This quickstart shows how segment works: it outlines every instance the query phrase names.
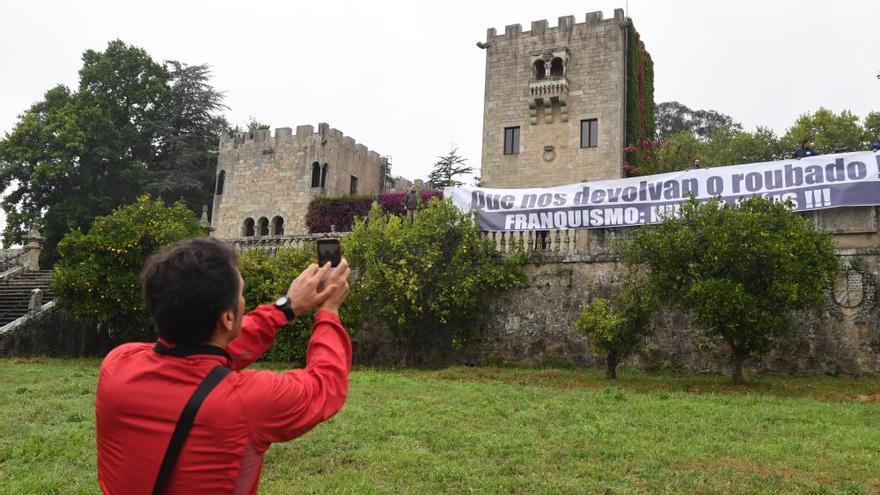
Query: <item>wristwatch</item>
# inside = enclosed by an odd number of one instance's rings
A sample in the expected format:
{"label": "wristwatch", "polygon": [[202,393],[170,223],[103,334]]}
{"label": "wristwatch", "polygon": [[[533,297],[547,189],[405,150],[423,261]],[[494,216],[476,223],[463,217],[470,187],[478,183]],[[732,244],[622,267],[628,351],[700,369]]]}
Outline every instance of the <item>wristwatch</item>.
{"label": "wristwatch", "polygon": [[282,296],[275,301],[274,306],[285,314],[289,322],[295,318],[295,314],[291,306],[291,302],[290,298],[286,296]]}

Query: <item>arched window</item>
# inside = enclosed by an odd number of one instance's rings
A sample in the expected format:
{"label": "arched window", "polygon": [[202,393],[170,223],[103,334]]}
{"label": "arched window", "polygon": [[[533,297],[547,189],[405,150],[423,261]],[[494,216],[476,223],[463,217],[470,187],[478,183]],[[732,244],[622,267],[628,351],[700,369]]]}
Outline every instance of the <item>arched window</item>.
{"label": "arched window", "polygon": [[245,219],[242,231],[242,235],[245,237],[251,237],[255,236],[254,221],[252,218]]}
{"label": "arched window", "polygon": [[259,236],[264,237],[269,235],[269,222],[266,217],[262,217],[258,220]]}
{"label": "arched window", "polygon": [[328,171],[329,168],[327,163],[324,163],[321,173],[320,185],[321,189],[326,188],[326,183],[327,179]]}
{"label": "arched window", "polygon": [[561,58],[557,57],[551,61],[550,72],[551,77],[562,77],[563,73],[563,62]]}
{"label": "arched window", "polygon": [[284,219],[280,216],[276,216],[272,219],[271,226],[272,236],[280,236],[284,235]]}
{"label": "arched window", "polygon": [[536,80],[540,80],[545,78],[546,74],[546,66],[544,60],[539,59],[534,62],[534,75]]}
{"label": "arched window", "polygon": [[319,162],[314,162],[312,166],[311,187],[315,188],[321,186],[321,168]]}
{"label": "arched window", "polygon": [[223,194],[226,171],[221,171],[218,175],[216,184],[215,195],[221,195]]}

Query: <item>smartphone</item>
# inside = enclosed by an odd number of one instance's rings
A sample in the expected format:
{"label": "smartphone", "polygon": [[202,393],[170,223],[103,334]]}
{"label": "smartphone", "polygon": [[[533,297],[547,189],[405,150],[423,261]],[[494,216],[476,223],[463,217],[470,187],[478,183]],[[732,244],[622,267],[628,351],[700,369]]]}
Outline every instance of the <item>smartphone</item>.
{"label": "smartphone", "polygon": [[338,266],[341,260],[341,250],[340,241],[337,239],[319,239],[317,242],[317,247],[318,263],[319,267],[324,265],[330,260],[332,268]]}

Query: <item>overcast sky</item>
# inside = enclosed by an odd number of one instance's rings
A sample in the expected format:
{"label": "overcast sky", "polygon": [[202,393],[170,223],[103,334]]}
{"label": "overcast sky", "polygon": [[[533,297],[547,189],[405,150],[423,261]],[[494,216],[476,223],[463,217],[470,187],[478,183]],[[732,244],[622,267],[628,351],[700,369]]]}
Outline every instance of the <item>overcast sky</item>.
{"label": "overcast sky", "polygon": [[[559,16],[574,15],[582,23],[587,12],[601,10],[607,19],[626,2],[594,1],[447,0],[442,2],[392,1],[253,2],[216,0],[211,2],[154,0],[149,2],[0,0],[0,135],[14,127],[18,115],[58,82],[75,87],[84,49],[104,50],[108,41],[118,38],[143,48],[156,60],[174,59],[193,64],[210,63],[215,87],[226,92],[227,119],[243,125],[252,116],[274,128],[326,122],[381,154],[392,156],[394,173],[411,178],[425,178],[437,156],[454,146],[479,170],[485,55],[474,43],[485,39],[486,29],[520,22],[527,31],[532,20],[548,19],[554,27]],[[837,112],[846,108],[861,116],[880,108],[880,66],[877,5],[874,1],[742,1],[628,0],[628,12],[655,62],[655,101],[677,100],[693,108],[713,109],[730,115],[750,130],[761,124],[783,133],[799,114],[824,106]]]}

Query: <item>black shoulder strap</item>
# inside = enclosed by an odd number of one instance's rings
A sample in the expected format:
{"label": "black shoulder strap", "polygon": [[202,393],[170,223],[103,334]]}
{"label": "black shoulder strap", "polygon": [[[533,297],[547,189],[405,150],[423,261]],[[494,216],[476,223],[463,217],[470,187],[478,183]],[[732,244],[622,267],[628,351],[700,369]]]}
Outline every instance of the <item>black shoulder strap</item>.
{"label": "black shoulder strap", "polygon": [[211,370],[194,391],[181,413],[170,440],[163,459],[160,468],[152,493],[154,495],[161,495],[168,481],[200,407],[212,390],[230,373],[230,369],[221,365],[217,365]]}

